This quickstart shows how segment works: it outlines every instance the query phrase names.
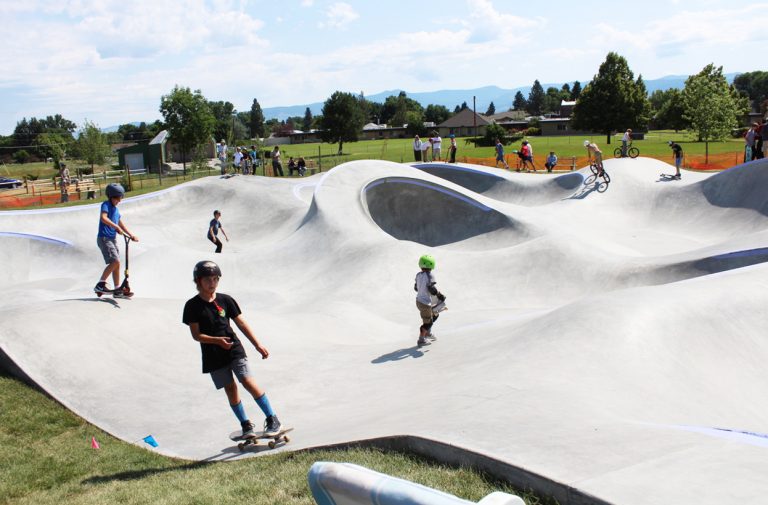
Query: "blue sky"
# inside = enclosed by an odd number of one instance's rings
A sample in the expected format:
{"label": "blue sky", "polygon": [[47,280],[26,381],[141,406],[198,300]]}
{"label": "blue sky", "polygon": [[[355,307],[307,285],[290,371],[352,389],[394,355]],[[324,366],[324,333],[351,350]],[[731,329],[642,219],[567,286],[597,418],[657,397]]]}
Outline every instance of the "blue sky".
{"label": "blue sky", "polygon": [[85,118],[103,127],[135,121],[159,119],[159,99],[177,84],[199,90],[210,100],[229,100],[239,110],[248,110],[255,97],[263,108],[323,101],[336,90],[372,93],[402,88],[410,92],[473,88],[490,85],[511,88],[542,82],[589,81],[610,50],[626,57],[634,73],[647,79],[696,73],[711,62],[728,72],[763,70],[768,39],[768,2],[709,0],[683,2],[678,0],[631,2],[579,0],[538,2],[510,0],[445,0],[422,3],[409,1],[263,0],[0,0],[4,70],[0,74],[0,134],[10,134],[20,119],[58,114],[81,125]]}

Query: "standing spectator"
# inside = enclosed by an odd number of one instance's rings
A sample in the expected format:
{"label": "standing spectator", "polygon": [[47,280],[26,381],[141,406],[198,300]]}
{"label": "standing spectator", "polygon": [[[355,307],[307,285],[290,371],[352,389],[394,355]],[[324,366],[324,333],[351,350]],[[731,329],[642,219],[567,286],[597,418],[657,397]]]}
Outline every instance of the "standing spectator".
{"label": "standing spectator", "polygon": [[61,203],[69,202],[68,189],[71,182],[70,178],[70,174],[68,169],[65,163],[61,162],[59,164],[60,168],[59,171],[60,181]]}
{"label": "standing spectator", "polygon": [[503,145],[497,137],[495,147],[496,157],[496,161],[495,166],[498,167],[498,163],[501,162],[505,168],[509,170],[509,167],[505,159],[504,154],[504,149]]}
{"label": "standing spectator", "polygon": [[454,134],[450,134],[450,143],[449,152],[450,156],[449,163],[455,163],[456,161],[457,144],[456,141],[455,136]]}
{"label": "standing spectator", "polygon": [[768,136],[768,130],[765,129],[765,118],[762,124],[759,124],[756,131],[756,135],[754,153],[754,159],[760,159],[764,157],[763,153],[764,145],[764,136]]}
{"label": "standing spectator", "polygon": [[757,134],[758,123],[755,122],[750,129],[746,132],[745,137],[745,155],[744,162],[752,161],[754,154],[755,143]]}
{"label": "standing spectator", "polygon": [[683,150],[681,146],[675,142],[669,140],[668,144],[673,151],[673,156],[675,164],[676,171],[675,178],[677,179],[681,179],[681,174],[680,169],[683,158]]}
{"label": "standing spectator", "polygon": [[258,153],[257,153],[255,145],[251,145],[250,148],[250,152],[249,150],[248,155],[251,161],[251,175],[255,175],[257,164],[258,166]]}
{"label": "standing spectator", "polygon": [[428,152],[431,146],[431,139],[427,141],[421,143],[422,156],[422,160],[425,162],[429,161],[429,154]]}
{"label": "standing spectator", "polygon": [[437,131],[433,132],[433,136],[430,140],[432,144],[432,161],[441,161],[441,144],[442,140]]}
{"label": "standing spectator", "polygon": [[236,174],[241,168],[241,162],[243,158],[243,154],[240,147],[236,147],[236,150],[234,154],[233,169]]}
{"label": "standing spectator", "polygon": [[631,129],[627,129],[623,135],[622,140],[622,147],[621,156],[623,157],[627,157],[627,153],[629,144],[631,144],[632,136],[632,131]]}
{"label": "standing spectator", "polygon": [[761,129],[763,141],[762,146],[762,153],[763,157],[768,157],[768,141],[768,126],[768,118],[764,118],[762,124]]}
{"label": "standing spectator", "polygon": [[275,177],[280,176],[284,176],[284,175],[280,158],[282,157],[280,151],[279,146],[275,145],[272,154],[272,162],[273,174]]}
{"label": "standing spectator", "polygon": [[529,164],[530,162],[530,166],[535,173],[537,171],[533,162],[533,157],[532,148],[530,144],[527,140],[523,140],[521,150],[520,150],[522,162],[522,168],[530,172]]}
{"label": "standing spectator", "polygon": [[417,163],[418,162],[422,161],[422,142],[419,137],[420,136],[416,135],[413,142],[414,159]]}
{"label": "standing spectator", "polygon": [[226,140],[222,139],[220,143],[217,147],[218,153],[218,158],[220,162],[221,172],[223,176],[226,172],[227,150]]}

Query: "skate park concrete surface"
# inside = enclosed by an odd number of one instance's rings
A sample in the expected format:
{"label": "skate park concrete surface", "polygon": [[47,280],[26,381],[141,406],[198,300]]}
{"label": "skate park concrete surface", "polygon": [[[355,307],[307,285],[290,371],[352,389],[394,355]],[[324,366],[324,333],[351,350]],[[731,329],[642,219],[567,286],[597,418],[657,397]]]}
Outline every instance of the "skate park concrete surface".
{"label": "skate park concrete surface", "polygon": [[[239,427],[224,397],[201,372],[200,349],[181,320],[185,301],[196,294],[191,271],[199,260],[214,259],[224,272],[218,290],[234,296],[270,356],[266,361],[243,339],[259,383],[265,388],[283,424],[296,428],[287,451],[403,435],[492,458],[516,475],[537,476],[562,503],[611,503],[621,505],[759,503],[768,502],[768,312],[765,305],[768,269],[768,164],[763,159],[714,174],[684,172],[682,181],[665,181],[658,175],[675,169],[655,159],[606,160],[611,185],[597,185],[588,169],[561,174],[527,174],[467,165],[411,165],[377,161],[352,162],[309,178],[207,177],[154,194],[124,199],[119,207],[129,228],[141,239],[130,246],[131,301],[95,297],[92,290],[104,266],[96,242],[99,204],[59,209],[0,212],[0,249],[5,267],[0,282],[0,347],[8,363],[72,411],[119,438],[141,445],[143,436],[153,435],[162,454],[194,460],[224,460],[242,457],[227,435]],[[419,256],[435,255],[437,284],[450,307],[433,327],[438,340],[429,347],[416,348],[419,320],[413,287]],[[230,239],[218,256],[204,236],[215,208]],[[245,410],[258,425],[263,415],[248,397]]]}

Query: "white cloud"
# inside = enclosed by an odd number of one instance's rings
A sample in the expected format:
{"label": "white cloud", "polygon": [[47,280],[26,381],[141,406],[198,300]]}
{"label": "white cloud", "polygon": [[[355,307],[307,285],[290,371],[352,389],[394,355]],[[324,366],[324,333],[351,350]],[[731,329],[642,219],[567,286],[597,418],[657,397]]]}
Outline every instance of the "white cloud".
{"label": "white cloud", "polygon": [[306,7],[312,7],[314,4],[314,0],[302,0],[301,5],[301,6]]}
{"label": "white cloud", "polygon": [[355,11],[351,5],[343,2],[336,2],[328,7],[325,13],[326,20],[318,24],[319,28],[335,28],[339,29],[344,28],[349,24],[359,18],[359,14]]}

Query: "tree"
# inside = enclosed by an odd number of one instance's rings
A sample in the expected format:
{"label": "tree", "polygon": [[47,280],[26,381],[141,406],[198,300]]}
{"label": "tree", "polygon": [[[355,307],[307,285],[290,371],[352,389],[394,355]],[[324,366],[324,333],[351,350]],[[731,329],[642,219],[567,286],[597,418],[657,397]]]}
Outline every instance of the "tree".
{"label": "tree", "polygon": [[309,132],[312,128],[313,120],[313,116],[311,111],[309,107],[305,108],[305,112],[302,124],[302,130],[305,132]]}
{"label": "tree", "polygon": [[424,126],[424,114],[420,111],[408,111],[406,115],[406,120],[407,124],[406,129],[406,133],[410,136],[420,135],[425,135],[427,130]]}
{"label": "tree", "polygon": [[526,110],[532,115],[538,116],[543,113],[545,102],[544,104],[545,94],[543,88],[539,81],[535,80],[528,97]]}
{"label": "tree", "polygon": [[229,146],[234,144],[234,126],[232,117],[235,112],[234,105],[227,101],[206,102],[215,120],[213,135],[217,140],[226,140]]}
{"label": "tree", "polygon": [[494,104],[492,100],[487,110],[486,111],[485,115],[488,116],[494,115],[496,113],[496,109]]}
{"label": "tree", "polygon": [[76,148],[78,156],[90,164],[93,170],[94,164],[103,164],[110,153],[110,147],[107,141],[106,136],[95,123],[85,120],[76,143]]}
{"label": "tree", "polygon": [[501,126],[494,122],[486,127],[485,133],[482,139],[480,139],[479,144],[483,146],[495,146],[497,137],[505,146],[508,142],[507,135],[507,131]]}
{"label": "tree", "polygon": [[264,126],[265,119],[262,110],[258,101],[254,98],[250,111],[249,122],[251,137],[261,138],[265,136],[265,124]]}
{"label": "tree", "polygon": [[183,88],[176,85],[170,94],[162,96],[159,110],[163,117],[171,138],[173,142],[179,145],[182,155],[184,172],[186,173],[186,163],[187,153],[201,144],[210,140],[214,130],[216,120],[206,100],[199,90],[192,92],[189,87]]}
{"label": "tree", "polygon": [[689,77],[682,92],[683,116],[689,124],[691,129],[697,133],[699,141],[705,141],[705,162],[708,161],[708,142],[725,139],[729,135],[730,131],[738,125],[737,117],[746,112],[747,106],[744,100],[737,99],[738,91],[729,85],[722,72],[722,67],[715,68],[713,64],[709,64],[697,74]]}
{"label": "tree", "polygon": [[54,162],[54,166],[57,166],[59,161],[64,158],[72,143],[71,138],[60,133],[50,132],[45,132],[40,134],[36,138],[36,150],[39,156],[45,159],[52,158]]}
{"label": "tree", "polygon": [[322,109],[321,137],[323,141],[330,143],[339,143],[338,153],[342,154],[343,142],[353,142],[358,140],[358,136],[365,121],[363,108],[356,95],[336,90],[325,102]]}
{"label": "tree", "polygon": [[559,113],[561,106],[561,101],[569,99],[570,93],[560,89],[560,90],[555,87],[549,87],[544,97],[544,103],[543,112],[548,113]]}
{"label": "tree", "polygon": [[442,105],[437,105],[431,104],[426,107],[424,114],[424,121],[433,123],[436,125],[442,123],[451,117],[451,113],[448,108]]}
{"label": "tree", "polygon": [[687,128],[687,123],[683,117],[684,112],[681,91],[675,88],[671,88],[667,90],[656,90],[650,96],[649,101],[651,106],[652,114],[653,128],[658,129],[672,129],[678,131]]}
{"label": "tree", "polygon": [[513,109],[519,111],[526,110],[528,105],[526,100],[521,91],[517,91],[514,97],[513,103],[512,105]]}
{"label": "tree", "polygon": [[407,112],[412,111],[423,112],[423,108],[420,103],[408,97],[404,91],[400,91],[397,96],[392,95],[386,98],[381,110],[381,117],[379,118],[381,123],[390,123],[398,126],[405,124]]}
{"label": "tree", "polygon": [[580,97],[582,89],[581,85],[579,81],[575,81],[571,89],[570,100],[572,101],[576,101]]}
{"label": "tree", "polygon": [[768,97],[768,72],[764,71],[755,71],[741,74],[736,77],[733,82],[734,87],[748,97],[751,102],[751,106],[752,110],[756,111],[760,110],[761,105]]}
{"label": "tree", "polygon": [[640,130],[646,128],[650,111],[646,89],[641,76],[636,80],[625,59],[616,53],[610,52],[600,67],[598,73],[583,90],[574,108],[572,121],[574,129],[587,130],[606,134],[606,142],[610,144],[612,133],[630,128]]}

